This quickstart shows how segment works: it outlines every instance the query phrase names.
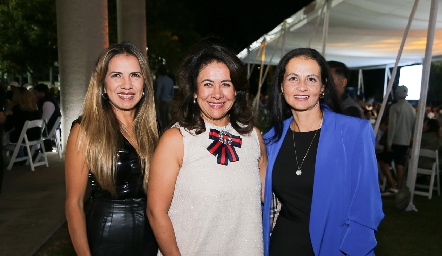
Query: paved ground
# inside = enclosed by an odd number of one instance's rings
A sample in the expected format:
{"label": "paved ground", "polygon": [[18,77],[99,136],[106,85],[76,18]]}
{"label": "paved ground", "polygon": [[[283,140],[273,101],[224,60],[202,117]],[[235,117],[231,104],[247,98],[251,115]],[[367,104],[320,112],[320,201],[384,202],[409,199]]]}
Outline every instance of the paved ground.
{"label": "paved ground", "polygon": [[[31,256],[44,244],[65,221],[64,204],[65,196],[64,161],[60,161],[57,154],[52,152],[47,154],[49,162],[49,167],[43,166],[36,167],[33,173],[29,166],[15,166],[9,171],[5,169],[5,173],[3,181],[3,190],[0,196],[0,255],[5,256]],[[6,156],[5,161],[5,165],[7,165],[8,159]]]}

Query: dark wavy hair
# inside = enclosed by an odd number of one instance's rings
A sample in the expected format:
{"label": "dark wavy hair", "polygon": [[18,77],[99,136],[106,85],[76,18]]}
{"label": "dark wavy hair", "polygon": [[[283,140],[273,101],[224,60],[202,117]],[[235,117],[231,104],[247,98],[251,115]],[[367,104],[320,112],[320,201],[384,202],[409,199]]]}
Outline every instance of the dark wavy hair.
{"label": "dark wavy hair", "polygon": [[216,62],[224,63],[229,68],[231,80],[236,91],[236,95],[234,103],[232,107],[227,114],[230,115],[230,121],[233,128],[240,134],[246,134],[252,131],[253,127],[253,117],[248,93],[249,85],[245,65],[236,55],[233,51],[228,48],[217,38],[205,38],[194,45],[182,61],[178,70],[178,84],[179,90],[178,95],[178,99],[174,113],[175,120],[183,127],[189,130],[195,130],[196,135],[204,132],[206,128],[198,104],[194,103],[194,95],[197,91],[197,78],[202,68],[211,63]]}
{"label": "dark wavy hair", "polygon": [[290,60],[294,58],[302,57],[316,61],[320,68],[321,74],[321,81],[324,86],[324,98],[320,98],[320,103],[328,106],[333,111],[339,113],[343,113],[341,102],[336,89],[331,72],[325,59],[318,51],[310,48],[298,48],[292,50],[283,56],[276,68],[272,85],[270,88],[269,102],[270,124],[275,130],[275,134],[272,138],[272,140],[279,140],[282,135],[282,129],[283,121],[291,116],[291,108],[284,99],[281,90],[281,86],[284,80],[284,75],[286,71],[286,67]]}

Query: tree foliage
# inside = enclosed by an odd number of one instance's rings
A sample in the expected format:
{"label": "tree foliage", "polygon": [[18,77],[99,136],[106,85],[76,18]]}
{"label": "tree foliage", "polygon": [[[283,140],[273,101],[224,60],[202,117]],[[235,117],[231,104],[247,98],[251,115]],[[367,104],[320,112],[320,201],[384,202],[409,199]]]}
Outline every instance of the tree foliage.
{"label": "tree foliage", "polygon": [[174,75],[185,51],[201,36],[196,31],[194,27],[195,21],[194,13],[189,9],[190,5],[187,1],[173,0],[148,0],[146,4],[147,30],[147,39],[149,62],[153,71],[157,70],[158,66],[164,64],[168,67],[171,74]]}
{"label": "tree foliage", "polygon": [[[48,76],[49,69],[58,59],[55,0],[0,0],[0,29],[1,33],[0,42],[0,69],[3,73],[24,75],[29,72],[34,80],[40,80]],[[194,28],[194,15],[185,2],[177,0],[148,0],[146,4],[147,39],[149,60],[151,67],[154,71],[162,64],[166,64],[173,76],[185,50],[200,37]],[[116,1],[109,0],[109,19],[110,43],[116,43],[117,38]]]}
{"label": "tree foliage", "polygon": [[0,3],[0,29],[1,33],[0,42],[0,67],[3,72],[11,74],[24,74],[28,72],[31,74],[34,80],[38,80],[48,75],[49,69],[57,60],[57,39],[55,5],[55,1],[45,0],[2,0]]}

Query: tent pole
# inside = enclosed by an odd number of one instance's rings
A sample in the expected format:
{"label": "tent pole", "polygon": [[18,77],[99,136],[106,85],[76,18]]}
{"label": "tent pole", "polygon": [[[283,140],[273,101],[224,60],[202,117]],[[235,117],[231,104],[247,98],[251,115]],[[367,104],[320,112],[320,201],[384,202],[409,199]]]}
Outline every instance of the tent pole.
{"label": "tent pole", "polygon": [[326,2],[324,2],[323,6],[321,8],[319,15],[318,14],[317,18],[314,29],[313,29],[309,40],[308,47],[311,47],[311,45],[314,35],[315,35],[320,23],[320,21],[321,21],[324,10],[326,7]]}
{"label": "tent pole", "polygon": [[384,81],[384,87],[383,94],[385,97],[386,93],[386,92],[388,84],[389,79],[391,79],[391,73],[388,66],[385,66]]}
{"label": "tent pole", "polygon": [[380,112],[377,119],[376,120],[374,128],[374,132],[376,135],[379,129],[380,121],[379,115],[382,118],[385,108],[388,98],[388,95],[391,91],[395,76],[397,71],[398,65],[405,43],[411,24],[419,2],[419,0],[415,0],[412,10],[410,14],[408,22],[405,30],[403,36],[402,40],[396,59],[391,78],[389,81],[386,91],[386,93],[384,96],[383,103],[382,101]]}
{"label": "tent pole", "polygon": [[[280,31],[280,32],[282,36],[281,56],[284,56],[285,48],[286,27],[286,22],[284,22]],[[261,82],[259,85],[259,92],[260,90],[264,81],[270,68],[274,55],[275,57],[276,50],[276,48],[272,53],[272,54],[268,62],[268,64],[265,71],[263,76],[262,77]],[[276,46],[278,45],[280,40],[281,36],[279,36],[276,42]]]}
{"label": "tent pole", "polygon": [[418,163],[419,153],[421,143],[422,129],[426,103],[430,70],[432,57],[432,52],[435,33],[435,27],[437,19],[438,4],[439,0],[432,0],[431,4],[428,28],[427,33],[427,38],[424,62],[423,64],[421,86],[421,92],[420,99],[418,104],[416,121],[414,130],[413,143],[411,153],[411,159],[409,162],[408,169],[407,186],[410,188],[411,196],[409,205],[406,210],[417,210],[413,204],[416,176],[417,167]]}
{"label": "tent pole", "polygon": [[365,90],[363,78],[363,70],[361,69],[359,69],[358,78],[358,87],[357,94],[359,95],[363,95],[362,99],[365,101]]}
{"label": "tent pole", "polygon": [[[282,28],[281,31],[283,38],[281,50],[281,57],[284,56],[285,52],[286,42],[287,26],[287,22],[285,20]],[[270,63],[269,64],[270,66]]]}
{"label": "tent pole", "polygon": [[326,0],[326,9],[324,17],[323,35],[322,42],[322,56],[326,57],[325,56],[326,50],[327,37],[328,35],[329,19],[329,12],[331,4],[330,5],[330,0]]}
{"label": "tent pole", "polygon": [[[251,75],[251,67],[250,62],[247,62],[247,77],[248,79]],[[247,48],[247,56],[251,55],[250,54],[250,50],[251,49]]]}
{"label": "tent pole", "polygon": [[257,52],[256,56],[254,60],[251,69],[250,67],[250,72],[248,77],[247,78],[249,81],[250,77],[250,76],[255,66],[256,61],[257,63],[258,56],[259,58],[261,51],[262,53],[262,49],[263,43],[266,39],[264,38],[260,45],[260,46]]}
{"label": "tent pole", "polygon": [[260,73],[259,77],[258,90],[257,94],[253,102],[253,107],[255,116],[257,116],[259,110],[260,92],[262,82],[263,70],[264,68],[265,54],[267,42],[265,39],[262,44],[263,44],[261,59]]}

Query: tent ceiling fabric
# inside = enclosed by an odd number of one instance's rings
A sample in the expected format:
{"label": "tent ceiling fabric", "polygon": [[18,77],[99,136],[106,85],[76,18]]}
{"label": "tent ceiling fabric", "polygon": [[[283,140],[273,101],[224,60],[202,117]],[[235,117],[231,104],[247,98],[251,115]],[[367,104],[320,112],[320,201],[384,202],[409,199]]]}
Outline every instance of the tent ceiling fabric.
{"label": "tent ceiling fabric", "polygon": [[[405,29],[415,1],[411,0],[331,0],[331,6],[329,13],[329,23],[326,43],[325,56],[327,60],[336,60],[344,62],[351,68],[385,66],[394,66]],[[266,38],[267,44],[266,49],[265,64],[277,65],[282,55],[291,49],[308,46],[310,39],[312,48],[322,51],[323,19],[317,26],[317,20],[321,13],[325,0],[316,0],[284,21],[274,29],[260,38],[237,55],[246,63],[261,63],[259,48],[262,41]],[[420,0],[406,40],[405,45],[399,64],[404,65],[422,62],[425,55],[426,40],[431,0]],[[433,50],[433,56],[442,56],[442,8],[439,8]],[[282,34],[284,23],[286,27],[285,40]]]}

